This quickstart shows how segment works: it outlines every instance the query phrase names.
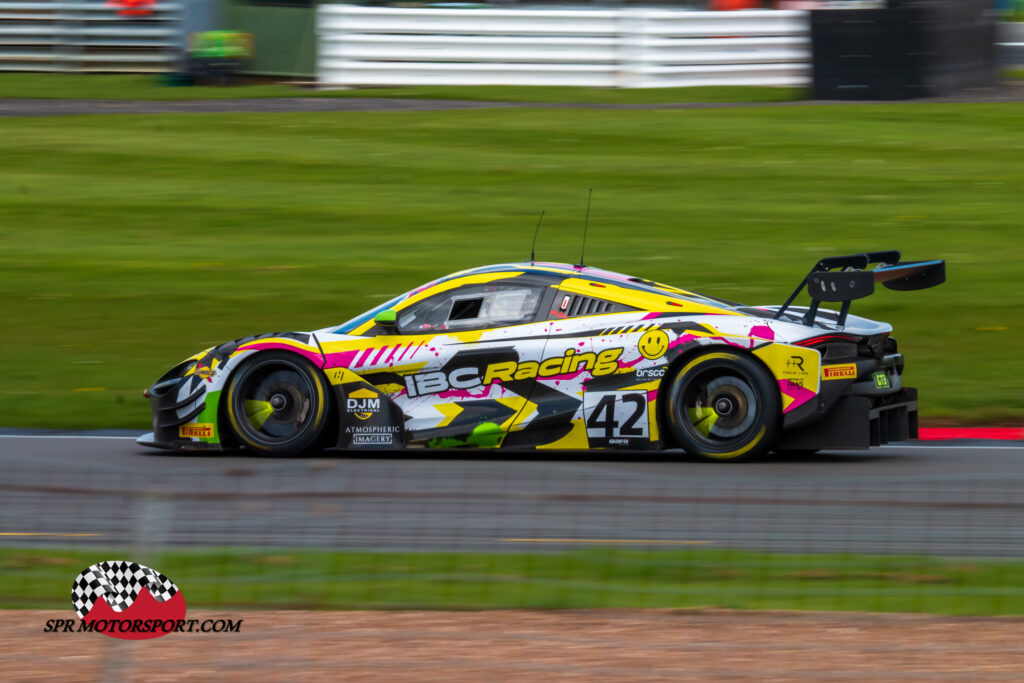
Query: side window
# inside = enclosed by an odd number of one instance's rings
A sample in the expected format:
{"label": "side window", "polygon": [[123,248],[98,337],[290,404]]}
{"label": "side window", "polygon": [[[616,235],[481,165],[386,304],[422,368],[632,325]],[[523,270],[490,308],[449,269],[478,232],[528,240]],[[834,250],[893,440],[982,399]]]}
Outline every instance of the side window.
{"label": "side window", "polygon": [[400,332],[408,334],[422,331],[465,330],[484,329],[529,322],[534,319],[540,299],[541,289],[536,287],[506,286],[469,287],[435,296],[406,308],[398,314],[397,327]]}

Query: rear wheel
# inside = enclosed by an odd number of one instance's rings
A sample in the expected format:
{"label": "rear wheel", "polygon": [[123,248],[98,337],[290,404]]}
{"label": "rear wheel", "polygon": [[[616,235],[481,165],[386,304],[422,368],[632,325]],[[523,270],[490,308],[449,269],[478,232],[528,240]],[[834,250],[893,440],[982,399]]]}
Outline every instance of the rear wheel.
{"label": "rear wheel", "polygon": [[780,428],[780,404],[779,391],[769,375],[754,359],[736,352],[713,352],[703,354],[691,360],[677,373],[670,385],[667,418],[671,432],[679,445],[692,454],[715,460],[736,460],[753,458],[767,452],[777,440]]}
{"label": "rear wheel", "polygon": [[320,448],[329,418],[329,388],[324,377],[312,364],[297,355],[283,352],[270,352],[260,354],[245,362],[232,376],[226,392],[226,406],[232,431],[240,443],[247,449],[268,455],[287,457]]}

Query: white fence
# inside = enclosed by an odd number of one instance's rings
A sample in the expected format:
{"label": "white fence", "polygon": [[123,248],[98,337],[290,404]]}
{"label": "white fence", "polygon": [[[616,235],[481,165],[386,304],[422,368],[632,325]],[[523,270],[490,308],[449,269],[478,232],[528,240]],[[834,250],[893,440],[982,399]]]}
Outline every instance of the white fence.
{"label": "white fence", "polygon": [[808,13],[798,11],[695,12],[645,9],[595,10],[393,9],[326,4],[318,8],[318,80],[325,85],[348,86],[387,85],[552,85],[614,87],[676,87],[706,85],[751,85],[802,86],[810,83],[810,45]]}
{"label": "white fence", "polygon": [[999,26],[998,37],[1002,60],[1005,65],[1015,67],[1024,66],[1024,23],[1004,23]]}
{"label": "white fence", "polygon": [[0,1],[0,71],[133,72],[168,71],[177,57],[176,52],[182,45],[181,3],[157,0],[152,14],[144,16],[122,16],[103,0],[81,0],[69,3],[53,0],[32,2]]}

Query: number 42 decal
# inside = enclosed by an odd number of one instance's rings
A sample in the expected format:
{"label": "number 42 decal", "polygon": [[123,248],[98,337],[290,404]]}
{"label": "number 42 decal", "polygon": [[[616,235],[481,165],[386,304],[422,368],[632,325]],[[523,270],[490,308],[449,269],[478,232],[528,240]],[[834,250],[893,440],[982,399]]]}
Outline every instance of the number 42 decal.
{"label": "number 42 decal", "polygon": [[592,440],[642,438],[648,438],[647,396],[645,392],[612,391],[614,392],[584,392],[584,417],[588,437]]}

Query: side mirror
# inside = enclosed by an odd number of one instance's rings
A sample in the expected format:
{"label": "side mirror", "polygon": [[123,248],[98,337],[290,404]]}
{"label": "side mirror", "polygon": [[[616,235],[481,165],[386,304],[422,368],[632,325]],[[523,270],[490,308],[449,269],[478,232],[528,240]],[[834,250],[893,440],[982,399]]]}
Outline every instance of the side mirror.
{"label": "side mirror", "polygon": [[375,323],[385,327],[395,328],[396,324],[396,319],[397,315],[395,309],[386,309],[377,313],[374,318]]}

